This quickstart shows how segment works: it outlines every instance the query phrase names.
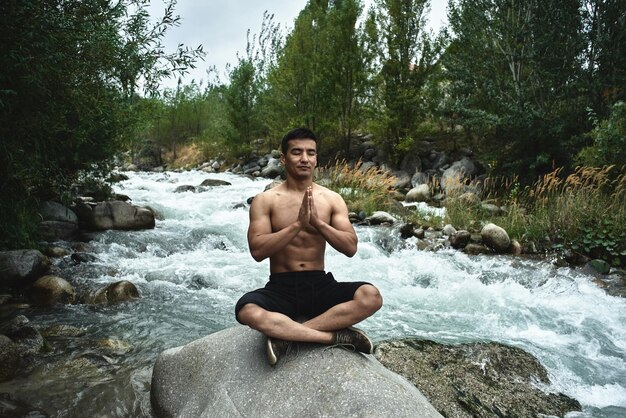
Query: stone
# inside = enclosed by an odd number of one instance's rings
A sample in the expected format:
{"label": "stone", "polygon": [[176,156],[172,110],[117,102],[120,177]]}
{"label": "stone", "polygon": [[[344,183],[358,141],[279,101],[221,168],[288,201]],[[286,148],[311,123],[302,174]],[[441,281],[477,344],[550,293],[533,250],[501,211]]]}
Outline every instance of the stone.
{"label": "stone", "polygon": [[268,162],[268,163],[261,171],[261,176],[265,178],[271,178],[273,179],[282,176],[284,173],[284,167],[280,163],[280,161],[272,157]]}
{"label": "stone", "polygon": [[227,181],[216,179],[206,179],[199,185],[205,187],[224,186],[228,186],[233,184]]}
{"label": "stone", "polygon": [[443,236],[450,236],[456,233],[457,232],[455,228],[450,224],[447,224],[443,227],[442,232]]}
{"label": "stone", "polygon": [[156,417],[182,416],[205,417],[238,416],[283,416],[304,417],[315,416],[338,417],[358,416],[403,417],[441,417],[414,386],[382,366],[375,358],[337,348],[328,349],[322,345],[300,343],[296,354],[282,359],[275,367],[267,364],[265,349],[265,336],[244,326],[236,326],[213,334],[181,347],[169,349],[159,354],[153,369],[151,391],[151,404]]}
{"label": "stone", "polygon": [[73,237],[78,231],[78,217],[72,210],[59,203],[52,201],[48,201],[43,203],[39,209],[39,213],[42,219],[39,225],[38,233],[40,238],[47,241],[63,240]]}
{"label": "stone", "polygon": [[492,216],[495,216],[503,214],[504,212],[501,207],[491,203],[481,202],[480,207],[483,211]]}
{"label": "stone", "polygon": [[31,289],[31,298],[36,305],[71,304],[76,300],[76,292],[72,285],[62,278],[57,276],[47,275],[36,280]]}
{"label": "stone", "polygon": [[18,346],[8,337],[0,334],[0,382],[12,379],[19,368],[20,360],[20,355]]}
{"label": "stone", "polygon": [[112,304],[135,300],[140,297],[139,291],[133,283],[129,281],[124,280],[122,281],[114,282],[99,290],[87,298],[87,303],[96,304]]}
{"label": "stone", "polygon": [[480,417],[514,417],[565,416],[569,411],[581,411],[581,405],[576,400],[559,393],[547,393],[538,388],[537,383],[548,386],[549,382],[547,371],[533,356],[518,348],[492,342],[484,343],[471,343],[456,345],[445,345],[426,340],[414,339],[404,339],[395,341],[383,342],[376,348],[375,356],[384,365],[393,371],[404,376],[416,386],[442,415],[449,417],[467,418]]}
{"label": "stone", "polygon": [[509,250],[512,255],[520,255],[524,252],[523,251],[521,244],[516,240],[511,240],[511,245]]}
{"label": "stone", "polygon": [[469,243],[464,247],[463,252],[464,252],[469,255],[490,254],[494,253],[491,249],[486,246],[482,244],[473,243]]}
{"label": "stone", "polygon": [[426,184],[421,184],[414,187],[406,194],[405,201],[408,202],[426,202],[430,199],[431,195],[429,186]]}
{"label": "stone", "polygon": [[133,205],[126,202],[118,201],[107,201],[94,204],[82,204],[78,213],[81,223],[86,229],[98,231],[110,229],[119,230],[130,230],[151,229],[155,227],[155,214],[147,208]]}
{"label": "stone", "polygon": [[24,315],[18,315],[9,322],[5,334],[18,346],[18,350],[21,356],[25,356],[37,354],[43,350],[45,343],[44,339],[40,333],[30,322]]}
{"label": "stone", "polygon": [[608,274],[610,271],[610,264],[603,260],[599,259],[593,259],[587,263],[587,265],[597,272],[601,274]]}
{"label": "stone", "polygon": [[196,187],[191,185],[179,185],[181,186],[177,186],[174,190],[174,194],[175,193],[194,192],[195,193],[196,191]]}
{"label": "stone", "polygon": [[395,180],[391,187],[395,190],[406,190],[411,188],[411,176],[406,172],[401,170],[399,171],[393,171],[391,176],[395,177]]}
{"label": "stone", "polygon": [[414,188],[415,187],[422,184],[428,184],[429,182],[429,178],[428,174],[421,172],[417,172],[412,176],[411,180],[411,184]]}
{"label": "stone", "polygon": [[35,279],[46,272],[50,266],[50,261],[40,251],[36,250],[23,249],[23,250],[4,251],[0,252],[0,287],[7,287],[30,284]]}
{"label": "stone", "polygon": [[473,161],[465,157],[462,159],[455,162],[443,172],[440,183],[442,188],[448,195],[459,194],[463,194],[466,179],[476,174],[477,170],[476,166]]}
{"label": "stone", "polygon": [[372,215],[366,218],[365,221],[372,225],[388,224],[392,224],[395,222],[395,218],[390,214],[384,211],[374,211]]}
{"label": "stone", "polygon": [[471,237],[471,233],[466,230],[459,230],[449,236],[449,241],[451,246],[456,249],[461,249],[465,247],[470,241]]}
{"label": "stone", "polygon": [[69,250],[65,249],[65,248],[54,246],[49,246],[44,249],[44,254],[49,257],[58,258],[64,257],[70,254]]}
{"label": "stone", "polygon": [[490,248],[491,248],[496,252],[501,254],[507,252],[511,244],[511,241],[506,231],[502,228],[492,223],[488,223],[482,228],[481,233],[482,242]]}
{"label": "stone", "polygon": [[75,326],[60,324],[49,326],[39,331],[44,338],[72,338],[81,337],[86,335],[86,330]]}
{"label": "stone", "polygon": [[478,196],[475,193],[471,192],[465,192],[458,197],[458,200],[463,204],[467,206],[474,206],[480,204],[480,200]]}
{"label": "stone", "polygon": [[0,393],[0,417],[17,417],[40,418],[45,418],[51,416],[43,410],[32,406],[20,400],[14,398],[8,393]]}

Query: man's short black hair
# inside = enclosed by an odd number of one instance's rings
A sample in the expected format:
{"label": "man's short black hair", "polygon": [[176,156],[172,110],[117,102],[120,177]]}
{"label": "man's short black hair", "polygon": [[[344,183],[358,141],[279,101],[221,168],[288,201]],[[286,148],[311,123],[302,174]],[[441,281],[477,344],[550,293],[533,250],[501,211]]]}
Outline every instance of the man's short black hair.
{"label": "man's short black hair", "polygon": [[288,145],[288,141],[298,139],[311,139],[317,143],[317,138],[315,134],[310,129],[302,127],[298,127],[289,131],[282,139],[281,144],[281,150],[283,154],[287,154]]}

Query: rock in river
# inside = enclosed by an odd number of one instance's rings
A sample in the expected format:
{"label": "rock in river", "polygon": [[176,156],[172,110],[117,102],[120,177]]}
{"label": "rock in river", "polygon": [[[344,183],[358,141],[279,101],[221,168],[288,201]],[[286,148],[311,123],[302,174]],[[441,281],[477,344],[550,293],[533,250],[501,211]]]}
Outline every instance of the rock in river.
{"label": "rock in river", "polygon": [[154,412],[161,417],[179,416],[208,417],[237,416],[262,417],[276,416],[313,417],[325,416],[330,417],[441,417],[417,389],[403,378],[383,367],[375,358],[337,348],[328,349],[322,345],[300,344],[295,354],[288,356],[273,367],[267,364],[265,352],[265,336],[246,327],[236,326],[210,335],[185,346],[169,349],[160,354],[153,369],[151,400]]}

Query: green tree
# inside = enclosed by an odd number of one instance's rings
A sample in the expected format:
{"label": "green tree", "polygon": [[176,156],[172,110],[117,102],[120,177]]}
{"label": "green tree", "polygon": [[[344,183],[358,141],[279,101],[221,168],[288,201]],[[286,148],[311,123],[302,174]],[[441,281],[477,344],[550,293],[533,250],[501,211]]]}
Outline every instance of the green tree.
{"label": "green tree", "polygon": [[36,221],[35,210],[40,199],[58,198],[68,192],[69,186],[81,171],[90,171],[113,156],[123,142],[122,138],[130,136],[136,127],[133,107],[138,101],[137,90],[142,85],[149,90],[157,86],[160,79],[174,71],[185,71],[202,52],[201,48],[193,50],[183,49],[170,54],[164,51],[161,41],[167,28],[179,23],[170,1],[162,20],[150,25],[145,0],[134,0],[86,2],[76,0],[30,1],[8,0],[0,3],[0,172],[0,193],[3,197],[0,206],[0,247],[20,247],[32,241]]}
{"label": "green tree", "polygon": [[298,125],[308,126],[324,139],[338,139],[345,154],[350,155],[350,139],[362,116],[361,111],[368,89],[370,59],[365,50],[364,27],[357,24],[363,7],[360,0],[311,0],[297,17],[293,30],[287,36],[283,45],[277,52],[276,65],[268,71],[266,102],[269,113],[273,115],[269,123],[269,131],[277,137],[289,128]]}
{"label": "green tree", "polygon": [[481,0],[477,1],[459,0],[449,2],[449,21],[454,38],[445,55],[444,66],[449,84],[450,98],[448,112],[459,115],[468,132],[485,138],[484,154],[488,163],[498,171],[510,174],[519,174],[530,179],[553,166],[566,164],[573,154],[571,140],[577,133],[584,132],[584,109],[580,102],[581,54],[583,47],[578,0],[546,1]]}
{"label": "green tree", "polygon": [[427,31],[425,25],[429,4],[429,0],[378,0],[376,4],[376,18],[379,41],[379,56],[381,68],[378,78],[378,105],[380,109],[378,123],[381,136],[386,138],[385,145],[388,155],[397,159],[400,152],[405,151],[413,143],[413,135],[418,123],[426,117],[426,108],[424,98],[424,91],[429,77],[437,67],[445,46],[446,40],[444,34],[434,35]]}

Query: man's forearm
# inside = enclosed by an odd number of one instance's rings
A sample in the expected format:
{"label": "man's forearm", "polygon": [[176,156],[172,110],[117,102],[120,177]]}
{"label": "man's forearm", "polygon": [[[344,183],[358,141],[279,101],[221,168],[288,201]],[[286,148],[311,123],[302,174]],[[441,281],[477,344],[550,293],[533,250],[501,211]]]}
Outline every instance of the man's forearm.
{"label": "man's forearm", "polygon": [[249,237],[249,245],[252,256],[257,261],[261,261],[273,255],[287,246],[292,239],[298,234],[301,229],[301,225],[298,220],[287,227],[276,232],[265,234],[260,234]]}
{"label": "man's forearm", "polygon": [[343,231],[339,230],[324,222],[320,221],[315,227],[325,239],[333,248],[351,258],[357,252],[357,238],[354,232]]}

